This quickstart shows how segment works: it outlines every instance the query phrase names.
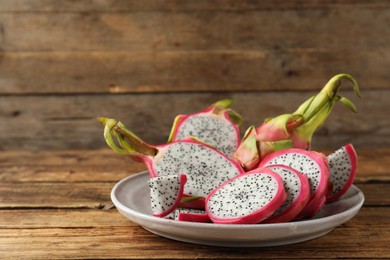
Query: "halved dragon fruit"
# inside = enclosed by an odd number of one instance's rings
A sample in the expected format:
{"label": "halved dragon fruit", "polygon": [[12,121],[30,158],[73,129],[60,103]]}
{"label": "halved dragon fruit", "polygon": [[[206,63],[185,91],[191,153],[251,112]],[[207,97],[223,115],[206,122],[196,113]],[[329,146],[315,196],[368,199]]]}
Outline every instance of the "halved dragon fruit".
{"label": "halved dragon fruit", "polygon": [[352,184],[355,178],[357,166],[357,155],[355,150],[352,144],[347,144],[328,156],[328,161],[330,172],[330,192],[327,196],[326,202],[331,202],[336,200],[342,196],[349,188]]}
{"label": "halved dragon fruit", "polygon": [[287,194],[287,198],[278,210],[270,217],[263,222],[265,223],[276,223],[287,222],[292,220],[299,214],[309,201],[310,197],[310,186],[306,175],[302,174],[290,167],[283,165],[274,165],[266,167],[279,175],[280,175],[283,180],[284,187]]}
{"label": "halved dragon fruit", "polygon": [[152,215],[159,217],[164,217],[168,215],[176,209],[183,195],[184,187],[187,180],[186,175],[182,174],[178,175],[172,175],[156,177],[149,180],[149,184],[151,199],[151,203]]}
{"label": "halved dragon fruit", "polygon": [[229,108],[233,101],[230,99],[224,99],[215,103],[205,110],[197,113],[186,115],[178,115],[175,119],[168,142],[183,140],[190,136],[194,137],[216,148],[229,157],[232,157],[240,142],[240,134],[238,126],[241,124],[242,120],[240,115],[239,115],[233,110]]}
{"label": "halved dragon fruit", "polygon": [[227,181],[210,193],[206,199],[206,211],[211,220],[215,223],[228,224],[253,224],[258,223],[272,215],[283,203],[287,196],[283,185],[283,181],[279,175],[267,169],[257,169],[257,170],[237,176]]}
{"label": "halved dragon fruit", "polygon": [[[155,177],[171,175],[178,175],[185,172],[187,179],[187,183],[184,189],[184,194],[197,197],[205,197],[214,189],[227,180],[244,173],[239,164],[211,146],[197,140],[191,138],[162,145],[154,146],[148,144],[142,140],[125,127],[122,123],[113,119],[103,118],[99,118],[100,122],[105,126],[104,135],[107,143],[113,150],[123,154],[130,155],[132,159],[144,163],[148,169],[151,177]],[[121,147],[115,143],[114,138],[116,136]]]}
{"label": "halved dragon fruit", "polygon": [[310,200],[296,218],[310,217],[315,215],[323,206],[325,202],[329,178],[329,171],[327,163],[323,160],[327,158],[316,152],[295,148],[287,149],[272,153],[264,158],[259,167],[263,167],[280,164],[288,166],[307,176],[309,181],[311,193]]}

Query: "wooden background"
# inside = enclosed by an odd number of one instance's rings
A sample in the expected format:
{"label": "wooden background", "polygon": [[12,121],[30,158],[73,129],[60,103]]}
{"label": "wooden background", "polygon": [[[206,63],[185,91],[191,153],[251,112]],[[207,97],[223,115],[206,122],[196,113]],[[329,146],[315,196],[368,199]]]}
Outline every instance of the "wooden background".
{"label": "wooden background", "polygon": [[351,141],[356,147],[390,147],[389,101],[390,93],[390,1],[379,0],[285,1],[204,1],[167,1],[149,0],[135,1],[93,0],[71,1],[41,0],[1,0],[0,5],[0,150],[29,150],[100,149],[106,147],[96,116],[106,116],[120,119],[136,133],[150,143],[162,143],[166,141],[175,114],[195,112],[222,98],[231,97],[236,100],[234,108],[244,116],[243,130],[251,124],[257,125],[266,117],[293,111],[301,102],[318,91],[336,73],[348,73],[354,76],[360,85],[363,99],[356,98],[348,81],[343,83],[341,93],[355,101],[359,112],[355,115],[338,104],[324,126],[316,134],[313,148],[332,149]]}

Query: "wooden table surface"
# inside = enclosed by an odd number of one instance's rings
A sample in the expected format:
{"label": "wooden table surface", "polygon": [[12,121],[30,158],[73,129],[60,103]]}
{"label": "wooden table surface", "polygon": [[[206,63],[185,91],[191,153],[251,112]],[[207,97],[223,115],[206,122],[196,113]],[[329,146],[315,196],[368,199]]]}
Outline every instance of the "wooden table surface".
{"label": "wooden table surface", "polygon": [[144,170],[144,166],[109,150],[28,152],[24,151],[4,151],[0,153],[0,259],[26,258],[41,259],[72,258],[94,258],[181,259],[227,259],[232,258],[255,259],[329,259],[333,258],[366,259],[390,259],[390,149],[357,149],[359,157],[358,173],[355,183],[365,194],[365,203],[359,213],[352,219],[325,236],[305,242],[277,247],[255,248],[226,248],[198,245],[175,241],[154,235],[128,220],[117,212],[110,200],[110,192],[116,182],[129,175]]}

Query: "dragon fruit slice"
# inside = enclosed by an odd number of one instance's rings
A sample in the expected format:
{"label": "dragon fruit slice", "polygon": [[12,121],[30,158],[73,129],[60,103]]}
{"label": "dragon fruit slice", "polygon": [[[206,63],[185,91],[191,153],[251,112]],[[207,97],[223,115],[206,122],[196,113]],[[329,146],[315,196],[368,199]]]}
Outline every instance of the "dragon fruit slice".
{"label": "dragon fruit slice", "polygon": [[239,115],[233,110],[229,108],[233,101],[230,99],[224,99],[215,103],[205,110],[197,113],[186,115],[178,115],[175,119],[168,141],[171,142],[182,140],[190,136],[194,137],[216,148],[229,157],[232,157],[240,142],[240,134],[238,126],[241,124],[242,120],[240,115]]}
{"label": "dragon fruit slice", "polygon": [[[184,190],[185,195],[205,197],[214,189],[227,180],[244,172],[240,165],[219,151],[208,145],[195,139],[188,139],[162,145],[154,146],[148,144],[142,140],[125,127],[122,123],[113,119],[103,118],[99,118],[100,122],[104,125],[104,134],[107,144],[115,151],[120,153],[129,155],[134,160],[144,163],[148,169],[151,177],[155,177],[171,175],[178,175],[181,173],[185,173],[187,177],[187,183]],[[117,137],[120,147],[115,143],[114,137]]]}
{"label": "dragon fruit slice", "polygon": [[283,185],[283,181],[279,175],[267,169],[259,169],[237,176],[227,181],[210,193],[206,199],[206,211],[210,218],[214,223],[229,224],[253,224],[258,223],[272,215],[283,203],[287,196]]}
{"label": "dragon fruit slice", "polygon": [[195,209],[204,210],[205,208],[205,197],[196,196],[192,196],[184,194],[180,202],[180,204],[179,206],[184,208]]}
{"label": "dragon fruit slice", "polygon": [[352,144],[347,144],[328,156],[328,160],[330,171],[330,179],[331,187],[330,192],[327,196],[327,202],[331,202],[336,200],[342,196],[349,188],[352,184],[355,178],[357,166],[357,154]]}
{"label": "dragon fruit slice", "polygon": [[[250,150],[240,147],[249,145],[243,139],[234,156],[243,165],[246,170],[250,170],[256,167],[265,156],[273,152],[289,148],[293,148],[310,149],[312,136],[317,128],[320,127],[327,118],[332,110],[336,102],[340,102],[355,113],[356,111],[354,104],[348,99],[338,94],[340,88],[341,80],[346,79],[352,82],[356,93],[360,98],[360,93],[357,83],[353,77],[347,74],[338,74],[330,79],[328,82],[317,95],[311,97],[301,104],[296,111],[291,114],[283,114],[272,118],[268,118],[245,138],[248,139],[252,136],[255,136],[257,141],[257,151],[253,149]],[[254,159],[247,159],[250,155]]]}
{"label": "dragon fruit slice", "polygon": [[181,221],[196,222],[206,223],[210,223],[211,221],[205,210],[193,209],[181,208],[177,208],[175,211],[175,220]]}
{"label": "dragon fruit slice", "polygon": [[179,175],[172,175],[156,177],[149,180],[149,184],[151,200],[151,204],[152,214],[158,217],[164,217],[168,215],[175,210],[178,206],[184,190],[184,186],[187,180],[186,175],[181,174]]}
{"label": "dragon fruit slice", "polygon": [[265,157],[261,162],[259,167],[264,167],[279,164],[285,165],[294,169],[303,174],[307,175],[309,182],[311,192],[311,196],[309,201],[296,218],[310,217],[315,215],[323,206],[325,202],[329,178],[329,170],[325,157],[316,152],[295,148],[290,148],[276,152],[275,152]]}
{"label": "dragon fruit slice", "polygon": [[278,210],[269,218],[264,221],[264,223],[278,223],[287,222],[292,220],[299,214],[309,201],[310,197],[310,187],[307,176],[287,166],[283,165],[273,165],[267,167],[267,168],[280,175],[283,180],[284,187],[287,194],[287,198]]}

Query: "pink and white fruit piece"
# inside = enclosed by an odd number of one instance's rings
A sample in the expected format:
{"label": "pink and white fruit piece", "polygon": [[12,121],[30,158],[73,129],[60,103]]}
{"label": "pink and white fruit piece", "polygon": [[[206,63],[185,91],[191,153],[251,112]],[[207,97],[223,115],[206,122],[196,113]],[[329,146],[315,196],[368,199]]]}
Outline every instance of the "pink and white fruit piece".
{"label": "pink and white fruit piece", "polygon": [[[106,118],[99,118],[100,122],[104,125],[104,135],[107,143],[113,150],[123,154],[127,154],[134,160],[145,164],[151,177],[155,177],[171,175],[178,175],[185,172],[187,179],[184,194],[197,197],[205,197],[214,189],[227,180],[244,172],[239,163],[229,158],[224,154],[209,145],[192,138],[155,146],[148,144],[133,133],[120,122],[114,119]],[[115,137],[121,146],[120,148],[115,141]]]}
{"label": "pink and white fruit piece", "polygon": [[152,177],[171,175],[176,175],[185,172],[187,176],[187,184],[184,193],[187,195],[205,197],[214,189],[227,180],[244,173],[240,165],[217,150],[205,144],[192,139],[188,139],[164,145],[158,147],[158,153],[152,157],[144,157],[144,161]]}
{"label": "pink and white fruit piece", "polygon": [[179,175],[175,175],[163,176],[152,178],[148,181],[150,190],[151,206],[153,216],[164,217],[168,215],[172,212],[178,207],[180,200],[183,196],[184,186],[187,180],[186,175],[181,174]]}
{"label": "pink and white fruit piece", "polygon": [[226,224],[254,224],[258,223],[272,215],[283,203],[287,196],[283,185],[283,181],[279,175],[267,169],[257,169],[257,170],[237,176],[227,181],[210,193],[206,199],[206,211],[211,220],[215,223]]}
{"label": "pink and white fruit piece", "polygon": [[299,214],[309,201],[310,197],[310,187],[307,176],[298,172],[290,167],[283,165],[273,165],[267,167],[267,168],[280,175],[283,180],[284,187],[287,194],[287,198],[278,210],[274,212],[272,216],[265,220],[264,223],[278,223],[287,222],[292,220]]}
{"label": "pink and white fruit piece", "polygon": [[283,150],[271,154],[265,157],[261,162],[259,167],[266,167],[272,165],[281,164],[290,167],[307,176],[309,182],[311,193],[310,200],[297,217],[297,218],[310,217],[314,216],[323,206],[326,200],[326,194],[328,189],[329,173],[327,162],[324,160],[327,158],[316,152],[314,152],[296,148],[291,148]]}
{"label": "pink and white fruit piece", "polygon": [[211,221],[205,210],[193,209],[182,208],[178,208],[175,210],[175,214],[174,219],[180,221],[197,222],[206,223],[210,223]]}
{"label": "pink and white fruit piece", "polygon": [[205,208],[205,197],[193,196],[188,195],[184,194],[180,202],[179,206],[183,208],[195,209],[204,210]]}
{"label": "pink and white fruit piece", "polygon": [[187,115],[178,115],[175,119],[168,142],[183,140],[191,136],[196,138],[214,147],[229,157],[232,157],[240,142],[239,124],[241,123],[241,117],[234,111],[228,108],[232,103],[233,101],[229,99],[225,99],[217,102],[205,110],[200,112]]}
{"label": "pink and white fruit piece", "polygon": [[330,192],[327,196],[327,202],[332,202],[336,200],[342,196],[349,188],[352,184],[355,178],[357,166],[357,154],[352,144],[347,144],[328,156],[328,161],[330,172]]}

